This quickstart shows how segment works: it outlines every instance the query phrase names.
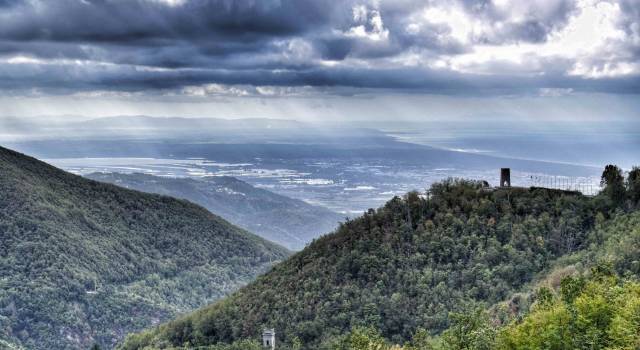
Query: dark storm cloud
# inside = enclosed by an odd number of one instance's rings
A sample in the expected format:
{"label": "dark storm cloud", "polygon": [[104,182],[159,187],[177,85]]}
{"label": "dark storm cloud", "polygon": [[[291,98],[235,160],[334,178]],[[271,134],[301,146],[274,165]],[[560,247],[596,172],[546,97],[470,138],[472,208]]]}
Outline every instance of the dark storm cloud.
{"label": "dark storm cloud", "polygon": [[7,8],[14,5],[19,3],[20,0],[0,0],[0,8]]}
{"label": "dark storm cloud", "polygon": [[[494,94],[525,93],[542,88],[569,88],[577,91],[638,92],[637,64],[640,38],[637,7],[632,0],[620,0],[623,15],[617,22],[627,37],[608,45],[609,55],[583,62],[608,69],[618,67],[626,74],[603,73],[601,77],[569,74],[577,63],[570,57],[531,57],[506,63],[499,59],[469,63],[458,58],[474,53],[478,45],[545,44],[551,33],[562,29],[578,11],[577,1],[557,0],[499,4],[491,1],[345,0],[76,0],[0,0],[0,89],[7,91],[39,89],[49,92],[63,93],[88,90],[138,91],[179,89],[200,84],[232,84],[284,86],[312,86],[401,89],[448,94]],[[427,12],[432,7],[439,11]]]}
{"label": "dark storm cloud", "polygon": [[263,37],[273,35],[288,35],[299,34],[307,28],[326,22],[329,11],[328,2],[318,1],[309,2],[268,0],[256,1],[214,1],[196,0],[187,2],[181,6],[171,6],[162,1],[124,0],[59,0],[55,1],[26,1],[11,8],[12,13],[4,18],[0,26],[0,37],[5,39],[121,43],[144,41],[155,39],[178,39],[209,38],[212,33],[220,38],[229,37],[250,41],[259,40]]}

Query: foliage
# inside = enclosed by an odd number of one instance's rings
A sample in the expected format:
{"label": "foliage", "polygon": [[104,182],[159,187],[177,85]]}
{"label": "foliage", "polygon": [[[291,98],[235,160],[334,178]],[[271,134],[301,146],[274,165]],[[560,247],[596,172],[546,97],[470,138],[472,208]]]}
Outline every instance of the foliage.
{"label": "foliage", "polygon": [[612,164],[606,166],[601,177],[601,184],[604,188],[604,193],[612,200],[615,205],[620,205],[624,201],[626,196],[626,192],[624,184],[624,178],[622,169]]}
{"label": "foliage", "polygon": [[[309,349],[330,349],[346,333],[361,327],[379,329],[381,337],[391,344],[407,343],[422,328],[434,333],[448,329],[453,319],[454,325],[473,321],[453,312],[460,312],[463,305],[478,303],[490,305],[502,300],[528,283],[540,272],[548,268],[558,257],[588,248],[590,241],[589,233],[596,223],[596,207],[593,200],[578,194],[546,189],[491,189],[481,182],[450,179],[432,186],[426,198],[410,192],[405,198],[395,198],[378,210],[369,210],[360,218],[345,223],[334,233],[318,239],[302,251],[228,298],[177,320],[128,338],[122,349],[139,349],[145,346],[173,346],[188,342],[197,346],[253,337],[265,326],[277,328],[280,343],[289,344],[295,336]],[[483,348],[492,335],[490,329],[477,325],[477,348]],[[450,330],[448,341],[454,342],[462,335]],[[425,349],[433,344],[422,343]]]}
{"label": "foliage", "polygon": [[145,328],[219,298],[241,286],[269,267],[271,262],[283,259],[289,254],[285,249],[265,241],[233,226],[202,208],[188,202],[163,196],[146,194],[88,180],[62,171],[29,157],[0,148],[0,271],[0,338],[31,349],[88,349],[95,343],[104,348],[110,348],[127,333]]}
{"label": "foliage", "polygon": [[418,329],[410,341],[406,342],[403,346],[390,344],[377,330],[371,327],[356,327],[344,336],[340,337],[327,349],[342,350],[482,350],[494,348],[497,329],[491,324],[487,312],[481,307],[469,307],[460,313],[451,313],[451,327],[444,332],[440,338],[433,338],[425,329]]}
{"label": "foliage", "polygon": [[371,328],[361,328],[359,327],[354,330],[345,338],[340,347],[339,350],[385,350],[390,348],[387,344],[386,340],[382,337],[378,331]]}
{"label": "foliage", "polygon": [[344,350],[458,350],[481,349],[513,350],[524,349],[549,350],[598,349],[638,349],[640,345],[640,282],[619,279],[607,265],[596,265],[588,279],[582,276],[566,277],[558,294],[554,294],[547,290],[538,293],[544,296],[525,317],[500,328],[494,326],[485,311],[480,308],[469,309],[464,313],[452,314],[452,326],[436,339],[423,330],[419,330],[405,346],[391,345],[374,328],[356,328],[335,342],[331,349]]}
{"label": "foliage", "polygon": [[499,333],[495,349],[527,349],[636,349],[640,347],[640,284],[632,281],[621,281],[613,275],[597,274],[590,279],[567,277],[563,282],[561,297],[556,297],[551,304],[540,304],[523,320],[512,323]]}
{"label": "foliage", "polygon": [[[231,343],[233,344],[218,344],[210,346],[203,347],[199,347],[198,350],[264,350],[259,342],[255,340],[244,339]],[[193,349],[192,347],[187,345],[181,348],[185,350]]]}
{"label": "foliage", "polygon": [[629,174],[628,174],[626,186],[627,186],[627,191],[629,198],[634,205],[640,205],[640,167],[633,167]]}
{"label": "foliage", "polygon": [[442,335],[442,347],[446,349],[475,350],[489,350],[493,348],[496,330],[490,323],[488,314],[481,308],[475,308],[462,313],[453,313],[450,315],[452,324]]}
{"label": "foliage", "polygon": [[562,257],[555,265],[555,269],[561,269],[567,266],[578,267],[583,271],[595,266],[602,266],[602,263],[609,263],[618,275],[628,278],[636,278],[640,276],[640,210],[627,213],[620,212],[612,215],[611,219],[597,222],[594,228],[589,234],[586,248],[573,254]]}
{"label": "foliage", "polygon": [[[590,245],[584,250],[562,258],[557,263],[556,269],[550,272],[534,296],[535,301],[531,314],[518,318],[499,332],[498,341],[501,347],[496,344],[491,348],[503,349],[637,349],[640,344],[637,339],[638,329],[640,325],[640,309],[638,309],[638,286],[637,279],[640,273],[640,211],[626,213],[618,213],[610,220],[598,223],[589,238]],[[558,282],[557,293],[545,286],[552,286],[553,282],[549,280],[558,269],[573,267],[577,261],[582,267]],[[609,318],[601,316],[607,313],[622,314],[613,322],[600,322]],[[619,293],[625,288],[633,294]],[[459,349],[455,347],[445,347],[445,349]],[[580,270],[582,274],[575,275]],[[621,275],[625,278],[615,277]]]}

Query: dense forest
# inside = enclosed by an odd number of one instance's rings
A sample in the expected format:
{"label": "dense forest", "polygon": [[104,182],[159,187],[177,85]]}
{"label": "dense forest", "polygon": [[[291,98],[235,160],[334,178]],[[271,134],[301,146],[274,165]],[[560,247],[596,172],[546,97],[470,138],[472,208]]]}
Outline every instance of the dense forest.
{"label": "dense forest", "polygon": [[232,225],[203,208],[186,201],[134,191],[90,180],[64,172],[37,160],[0,147],[0,281],[0,347],[21,346],[30,349],[86,349],[95,344],[108,349],[127,334],[166,320],[220,298],[250,281],[274,263],[290,255],[287,250]]}
{"label": "dense forest", "polygon": [[[548,310],[563,309],[573,312],[577,299],[563,300],[561,282],[584,274],[600,260],[611,260],[615,271],[626,278],[637,276],[640,244],[638,214],[634,212],[640,198],[640,170],[634,167],[626,182],[619,167],[608,166],[603,174],[604,191],[596,197],[586,197],[576,193],[538,188],[490,189],[486,183],[451,179],[433,185],[425,196],[410,192],[403,198],[395,198],[378,210],[370,210],[358,219],[346,222],[334,233],[323,237],[228,298],[168,323],[127,338],[121,349],[209,346],[213,349],[249,348],[264,327],[275,327],[282,348],[327,349],[384,349],[370,344],[403,344],[424,349],[442,345],[449,349],[491,349],[496,347],[496,322],[506,325],[516,321],[500,333],[504,345],[526,336],[528,322],[545,322],[542,306],[536,306],[536,293],[520,293],[531,289],[543,275],[558,280],[544,293]],[[593,289],[621,288],[632,298],[638,286],[632,282],[585,280],[580,279],[572,293],[590,297]],[[614,297],[609,315],[615,316],[627,308]],[[632,325],[639,320],[632,317],[619,320]],[[492,306],[492,323],[484,308]],[[534,349],[523,340],[521,348]],[[585,338],[595,334],[587,327]],[[510,299],[506,310],[499,305]],[[555,349],[572,349],[576,347],[548,347]],[[598,330],[610,326],[597,323]]]}
{"label": "dense forest", "polygon": [[[537,289],[535,302],[531,307],[529,312],[521,318],[504,325],[496,325],[489,314],[481,309],[470,309],[450,315],[452,326],[437,337],[432,337],[424,330],[417,331],[413,338],[401,346],[388,341],[374,328],[359,327],[345,335],[334,339],[330,349],[343,350],[443,350],[474,349],[481,350],[584,349],[637,349],[640,345],[640,284],[635,280],[627,280],[621,279],[605,266],[595,266],[587,276],[568,276],[562,279],[560,287],[555,292],[545,288]],[[214,346],[209,349],[233,349],[242,342],[229,346]],[[259,349],[253,341],[254,349]]]}
{"label": "dense forest", "polygon": [[346,334],[332,339],[332,348],[342,350],[427,350],[492,349],[506,350],[531,349],[638,349],[640,345],[640,258],[640,211],[626,213],[618,211],[611,220],[600,221],[590,235],[588,248],[558,259],[550,270],[542,274],[536,281],[520,292],[486,310],[478,305],[466,305],[461,311],[450,313],[451,326],[439,336],[434,336],[420,328],[409,341],[400,346],[382,337],[379,331],[372,327],[358,327]]}
{"label": "dense forest", "polygon": [[189,200],[224,218],[232,223],[273,242],[277,243],[290,249],[299,250],[314,238],[334,230],[344,217],[325,208],[311,205],[301,200],[294,199],[252,186],[248,183],[232,177],[209,176],[198,179],[161,177],[143,174],[94,173],[86,176],[91,179],[115,184],[119,186],[151,193],[156,193]]}

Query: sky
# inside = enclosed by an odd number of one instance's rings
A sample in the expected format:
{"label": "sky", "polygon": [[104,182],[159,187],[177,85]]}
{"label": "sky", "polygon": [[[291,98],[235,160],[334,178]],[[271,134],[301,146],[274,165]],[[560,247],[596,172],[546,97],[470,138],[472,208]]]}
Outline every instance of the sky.
{"label": "sky", "polygon": [[69,116],[90,117],[139,114],[159,116],[266,117],[317,121],[330,120],[382,120],[431,121],[516,119],[528,123],[559,120],[576,122],[617,120],[624,123],[640,119],[640,0],[303,0],[0,0],[0,117]]}

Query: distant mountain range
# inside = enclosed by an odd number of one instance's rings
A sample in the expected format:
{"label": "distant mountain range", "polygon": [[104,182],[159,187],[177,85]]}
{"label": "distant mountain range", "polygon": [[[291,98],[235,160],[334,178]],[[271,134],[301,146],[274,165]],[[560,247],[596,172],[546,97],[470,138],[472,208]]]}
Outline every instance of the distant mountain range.
{"label": "distant mountain range", "polygon": [[580,123],[580,127],[561,121],[545,123],[544,127],[529,129],[529,125],[513,121],[507,123],[489,122],[484,120],[450,123],[439,121],[411,122],[355,122],[339,124],[303,122],[291,119],[248,118],[230,119],[199,117],[195,118],[173,117],[155,117],[136,115],[88,119],[77,116],[56,116],[34,118],[2,117],[0,139],[2,143],[54,140],[94,140],[152,140],[229,143],[274,143],[375,145],[395,139],[445,149],[505,157],[601,166],[606,162],[614,163],[626,167],[633,165],[640,146],[633,130],[637,123],[629,125],[614,121],[595,123]]}
{"label": "distant mountain range", "polygon": [[96,128],[131,129],[163,129],[167,130],[184,129],[245,129],[249,128],[274,129],[299,128],[307,124],[295,120],[287,119],[255,118],[243,118],[233,119],[211,118],[198,117],[194,118],[176,117],[154,117],[138,115],[136,116],[118,116],[97,118],[71,124],[77,127],[81,127],[89,129]]}
{"label": "distant mountain range", "polygon": [[193,142],[248,143],[269,143],[273,142],[290,143],[303,143],[307,141],[327,143],[346,142],[350,143],[373,137],[385,137],[383,133],[372,129],[348,127],[322,126],[286,119],[254,118],[225,119],[219,118],[150,117],[146,116],[115,116],[85,120],[70,117],[67,121],[58,119],[50,120],[46,118],[25,118],[9,117],[3,118],[3,129],[0,133],[0,142],[10,142],[56,140],[186,140]]}
{"label": "distant mountain range", "polygon": [[143,174],[93,173],[85,176],[91,179],[145,192],[156,193],[189,200],[204,207],[229,221],[262,237],[293,250],[301,249],[314,238],[332,231],[336,228],[338,223],[343,217],[324,208],[308,204],[303,201],[282,196],[266,190],[257,188],[247,183],[232,177],[177,178],[161,177]]}
{"label": "distant mountain range", "polygon": [[161,322],[220,298],[245,284],[290,254],[288,250],[238,228],[203,208],[190,202],[160,195],[143,193],[87,179],[67,173],[35,159],[0,147],[0,281],[0,348],[13,344],[30,349],[87,349],[96,343],[109,349],[126,334]]}

